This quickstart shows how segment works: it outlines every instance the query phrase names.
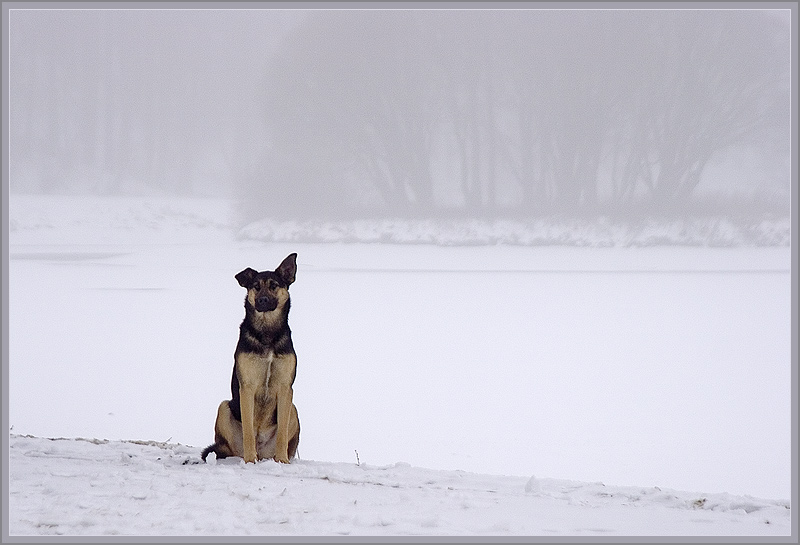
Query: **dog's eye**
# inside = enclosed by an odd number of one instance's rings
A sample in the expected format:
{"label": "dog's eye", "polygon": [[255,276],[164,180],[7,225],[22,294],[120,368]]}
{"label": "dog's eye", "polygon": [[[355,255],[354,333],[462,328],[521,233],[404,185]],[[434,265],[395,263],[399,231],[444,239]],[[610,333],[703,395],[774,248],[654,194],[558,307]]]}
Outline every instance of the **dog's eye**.
{"label": "dog's eye", "polygon": [[275,290],[278,286],[277,282],[273,281],[270,281],[268,286],[270,290]]}

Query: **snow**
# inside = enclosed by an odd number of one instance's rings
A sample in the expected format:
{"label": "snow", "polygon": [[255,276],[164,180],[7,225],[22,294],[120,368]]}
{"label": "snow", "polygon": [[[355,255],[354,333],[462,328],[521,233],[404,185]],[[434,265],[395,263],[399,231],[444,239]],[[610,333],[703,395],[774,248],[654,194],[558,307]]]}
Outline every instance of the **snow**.
{"label": "snow", "polygon": [[741,246],[788,246],[790,242],[790,218],[782,218],[733,220],[732,218],[714,216],[705,218],[688,218],[677,220],[659,220],[652,218],[628,219],[613,219],[606,217],[595,220],[556,217],[522,220],[435,219],[423,220],[389,219],[348,221],[312,220],[303,221],[266,219],[254,222],[244,227],[238,235],[242,238],[269,241],[291,242],[296,241],[343,242],[420,243],[446,245],[483,245],[506,244],[534,246],[564,245],[586,247],[635,247],[659,245],[680,245],[722,247]]}
{"label": "snow", "polygon": [[[360,243],[433,244],[445,246],[481,245],[570,246],[593,248],[621,248],[671,245],[699,247],[789,247],[791,227],[789,217],[733,217],[717,216],[670,219],[647,217],[632,219],[604,217],[594,220],[555,216],[523,220],[437,219],[381,219],[344,221],[322,220],[280,220],[267,218],[236,228],[237,219],[231,210],[220,209],[221,203],[231,202],[212,198],[173,199],[165,197],[121,198],[74,196],[14,196],[15,213],[10,220],[10,230],[20,242],[32,236],[39,242],[43,231],[48,233],[49,242],[117,243],[124,242],[159,242],[167,230],[171,241],[192,241],[199,228],[207,236],[227,235],[234,228],[238,239],[280,243]],[[91,210],[91,218],[87,217],[86,210]]]}
{"label": "snow", "polygon": [[246,465],[238,457],[198,464],[199,449],[173,443],[43,438],[11,435],[10,503],[11,535],[152,536],[450,536],[463,535],[486,536],[784,536],[790,534],[790,503],[726,494],[700,495],[657,487],[626,487],[546,478],[485,475],[460,471],[432,470],[399,463],[382,466],[301,459],[287,466],[268,461]]}
{"label": "snow", "polygon": [[[253,240],[240,231],[230,203],[212,199],[41,197],[12,196],[10,207],[10,526],[12,535],[340,535],[789,535],[791,482],[790,259],[787,245],[606,247],[597,239],[587,247],[509,244],[464,247],[431,244],[337,243]],[[298,252],[298,280],[292,287],[292,328],[299,361],[294,395],[301,421],[300,459],[287,467],[268,462],[244,466],[235,459],[195,465],[200,450],[212,441],[216,406],[229,396],[230,373],[244,294],[232,276],[245,267],[273,268],[290,252]],[[427,240],[443,241],[432,224]]]}

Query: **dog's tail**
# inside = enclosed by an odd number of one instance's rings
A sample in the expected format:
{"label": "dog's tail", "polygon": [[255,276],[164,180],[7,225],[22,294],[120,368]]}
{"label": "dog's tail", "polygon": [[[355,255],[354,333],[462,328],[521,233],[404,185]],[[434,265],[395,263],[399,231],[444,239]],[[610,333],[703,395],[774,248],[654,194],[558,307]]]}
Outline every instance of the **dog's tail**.
{"label": "dog's tail", "polygon": [[205,462],[208,455],[212,452],[216,453],[216,449],[219,445],[215,442],[204,449],[203,450],[201,454],[201,459]]}

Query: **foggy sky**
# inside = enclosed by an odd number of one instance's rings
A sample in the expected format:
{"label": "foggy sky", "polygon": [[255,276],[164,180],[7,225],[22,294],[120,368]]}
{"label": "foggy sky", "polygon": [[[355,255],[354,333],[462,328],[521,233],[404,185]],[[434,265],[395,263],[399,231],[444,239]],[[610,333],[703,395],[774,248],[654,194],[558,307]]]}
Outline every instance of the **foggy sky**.
{"label": "foggy sky", "polygon": [[514,10],[510,11],[433,10],[100,10],[12,10],[10,14],[11,188],[18,192],[128,194],[154,191],[188,195],[245,195],[280,203],[283,209],[299,215],[322,213],[334,198],[348,210],[406,214],[456,210],[469,214],[558,210],[684,198],[705,188],[783,198],[788,194],[789,11]]}
{"label": "foggy sky", "polygon": [[263,122],[258,111],[258,92],[263,83],[265,62],[298,15],[290,11],[178,10],[76,10],[72,11],[14,10],[10,13],[11,41],[11,129],[12,187],[19,190],[117,192],[147,184],[174,192],[214,194],[231,181],[237,161],[241,162],[258,153],[257,143]]}

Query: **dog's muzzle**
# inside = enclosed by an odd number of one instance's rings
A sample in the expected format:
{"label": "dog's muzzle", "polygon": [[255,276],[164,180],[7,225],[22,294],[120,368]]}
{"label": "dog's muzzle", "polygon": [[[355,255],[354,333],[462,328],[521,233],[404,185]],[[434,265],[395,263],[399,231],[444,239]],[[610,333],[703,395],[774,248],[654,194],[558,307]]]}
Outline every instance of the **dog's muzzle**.
{"label": "dog's muzzle", "polygon": [[269,297],[258,297],[255,301],[255,307],[256,311],[261,312],[267,312],[275,310],[278,302],[277,299]]}

